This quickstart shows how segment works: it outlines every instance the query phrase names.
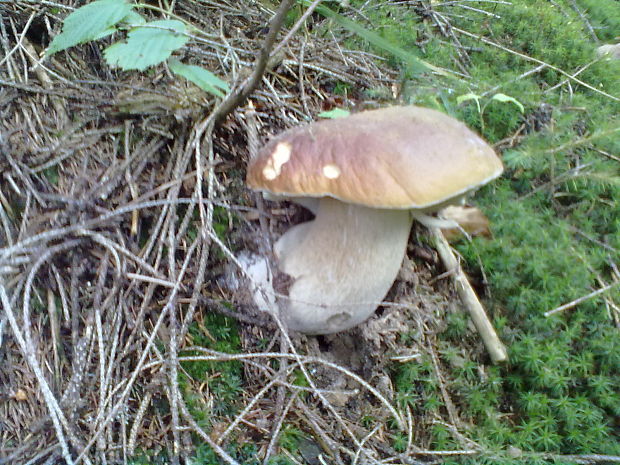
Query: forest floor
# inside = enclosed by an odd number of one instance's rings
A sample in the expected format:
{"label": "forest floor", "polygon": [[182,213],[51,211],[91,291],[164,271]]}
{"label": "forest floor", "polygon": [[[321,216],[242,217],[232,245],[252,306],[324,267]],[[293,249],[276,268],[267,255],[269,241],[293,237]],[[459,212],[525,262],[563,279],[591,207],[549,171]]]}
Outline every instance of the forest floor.
{"label": "forest floor", "polygon": [[[596,48],[620,37],[620,1],[483,2],[327,2],[306,18],[300,2],[289,12],[269,65],[255,93],[221,122],[210,117],[221,100],[172,74],[165,64],[138,73],[108,67],[101,52],[116,36],[72,47],[41,61],[41,55],[79,1],[0,1],[0,391],[0,464],[76,463],[405,464],[457,462],[488,463],[589,463],[620,462],[620,271],[620,172],[620,61],[596,54]],[[269,254],[269,245],[290,226],[308,218],[308,212],[293,204],[264,201],[245,186],[245,165],[260,144],[282,130],[320,118],[320,113],[340,108],[353,112],[395,104],[414,104],[438,109],[462,120],[492,143],[507,165],[504,178],[484,188],[473,200],[490,218],[492,235],[455,244],[509,354],[508,362],[494,366],[467,315],[425,228],[415,224],[401,271],[384,304],[368,322],[341,334],[315,337],[289,333],[268,314],[259,312],[236,283],[240,257],[249,252]],[[173,16],[195,27],[178,57],[211,70],[234,88],[250,75],[277,5],[267,2],[168,1],[134,8],[150,20]]]}

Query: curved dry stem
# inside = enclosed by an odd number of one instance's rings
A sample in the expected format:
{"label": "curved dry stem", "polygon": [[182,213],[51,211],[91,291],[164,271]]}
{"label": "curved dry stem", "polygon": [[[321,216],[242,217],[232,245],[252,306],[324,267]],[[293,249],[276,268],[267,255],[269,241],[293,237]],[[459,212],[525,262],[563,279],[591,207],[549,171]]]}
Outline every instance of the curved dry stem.
{"label": "curved dry stem", "polygon": [[36,376],[48,407],[51,419],[53,423],[57,438],[61,447],[64,460],[71,465],[74,463],[72,459],[66,439],[63,432],[61,418],[65,419],[55,397],[51,391],[31,347],[28,346],[21,332],[16,318],[11,308],[11,305],[4,284],[0,281],[0,299],[15,337],[25,357]]}

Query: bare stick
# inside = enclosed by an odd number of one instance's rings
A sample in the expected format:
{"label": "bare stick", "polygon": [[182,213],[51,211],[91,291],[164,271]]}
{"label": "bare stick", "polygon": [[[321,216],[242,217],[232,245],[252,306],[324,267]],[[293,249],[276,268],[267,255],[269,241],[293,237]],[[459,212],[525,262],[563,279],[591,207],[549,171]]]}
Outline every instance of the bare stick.
{"label": "bare stick", "polygon": [[289,31],[279,44],[273,49],[272,55],[277,55],[288,42],[292,37],[304,23],[313,12],[321,1],[322,0],[314,0],[307,8],[306,10]]}
{"label": "bare stick", "polygon": [[36,377],[39,382],[39,387],[45,399],[56,434],[57,439],[60,444],[64,460],[69,464],[74,464],[62,427],[61,423],[67,423],[55,397],[46,381],[34,351],[33,347],[29,345],[22,334],[18,323],[13,311],[3,282],[0,282],[0,299],[3,307],[13,331],[13,333],[23,353]]}
{"label": "bare stick", "polygon": [[269,443],[264,457],[263,464],[266,465],[269,463],[270,459],[278,441],[283,424],[286,417],[290,409],[294,402],[297,398],[298,392],[293,392],[290,397],[289,400],[285,406],[283,406],[282,410],[278,415],[277,420],[273,428],[271,433],[272,437]]}
{"label": "bare stick", "polygon": [[180,393],[178,393],[179,403],[182,415],[196,433],[215,451],[217,455],[230,465],[241,465],[235,460],[210,437],[198,424],[194,419],[184,402]]}
{"label": "bare stick", "polygon": [[469,312],[472,319],[489,353],[493,363],[499,363],[507,360],[507,352],[503,344],[500,340],[487,315],[476,295],[451,248],[440,229],[436,228],[429,228],[435,240],[436,248],[445,266],[448,270],[453,271],[452,275],[455,286],[463,304]]}
{"label": "bare stick", "polygon": [[552,310],[545,312],[543,316],[548,317],[554,314],[573,307],[589,299],[597,296],[603,293],[620,284],[620,281],[617,281],[599,289],[579,298],[572,301],[566,304],[560,306]]}
{"label": "bare stick", "polygon": [[282,0],[278,9],[271,22],[270,28],[265,39],[252,73],[242,84],[233,90],[220,105],[216,108],[211,118],[215,121],[220,121],[223,119],[236,108],[241,105],[246,98],[254,91],[261,79],[267,67],[271,52],[278,33],[282,27],[286,14],[295,2],[295,0]]}
{"label": "bare stick", "polygon": [[601,43],[595,32],[594,29],[586,17],[577,4],[575,0],[570,0],[571,5],[585,25],[591,37],[596,43]]}
{"label": "bare stick", "polygon": [[605,455],[595,454],[573,455],[564,455],[542,454],[546,458],[550,458],[554,460],[564,460],[581,464],[594,464],[604,462],[609,462],[620,463],[620,456]]}

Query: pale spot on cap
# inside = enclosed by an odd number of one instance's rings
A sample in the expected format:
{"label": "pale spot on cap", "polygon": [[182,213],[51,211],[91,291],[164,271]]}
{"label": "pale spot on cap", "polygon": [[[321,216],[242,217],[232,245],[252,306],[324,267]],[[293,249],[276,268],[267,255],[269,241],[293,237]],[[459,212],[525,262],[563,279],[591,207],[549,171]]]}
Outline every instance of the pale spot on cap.
{"label": "pale spot on cap", "polygon": [[329,179],[335,179],[339,177],[341,173],[340,168],[339,170],[338,166],[332,164],[328,164],[328,165],[323,166],[322,171],[324,176],[328,178]]}
{"label": "pale spot on cap", "polygon": [[279,174],[274,168],[270,166],[266,166],[262,171],[263,175],[266,180],[271,180],[275,179],[278,175]]}
{"label": "pale spot on cap", "polygon": [[273,159],[274,167],[277,169],[281,168],[282,165],[289,161],[291,153],[291,144],[282,142],[276,145],[276,147],[273,153],[271,158]]}
{"label": "pale spot on cap", "polygon": [[289,143],[281,142],[276,147],[272,154],[267,161],[262,171],[263,177],[267,180],[272,180],[279,176],[283,165],[290,160],[291,150],[291,146]]}

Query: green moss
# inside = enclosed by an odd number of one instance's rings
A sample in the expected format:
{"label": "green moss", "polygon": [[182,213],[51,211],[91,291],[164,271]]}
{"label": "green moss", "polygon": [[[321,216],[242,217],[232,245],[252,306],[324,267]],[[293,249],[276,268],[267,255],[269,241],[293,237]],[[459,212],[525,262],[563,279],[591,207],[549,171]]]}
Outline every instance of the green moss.
{"label": "green moss", "polygon": [[[240,463],[247,465],[258,465],[263,462],[257,458],[258,451],[256,445],[252,443],[238,444],[232,441],[225,449],[228,454]],[[190,461],[191,465],[223,465],[228,463],[216,454],[211,447],[203,443],[197,447],[194,457]]]}
{"label": "green moss", "polygon": [[[261,465],[263,462],[258,455],[258,448],[256,444],[249,442],[241,444],[233,441],[225,447],[226,452],[239,463],[246,465]],[[202,443],[197,448],[193,457],[190,461],[191,465],[224,465],[228,463],[216,454],[211,447],[206,444]],[[301,433],[297,430],[285,428],[282,432],[282,438],[288,445],[292,445],[296,449]],[[269,465],[294,465],[295,462],[283,455],[276,455],[271,457],[267,463]],[[290,439],[295,436],[295,440]]]}
{"label": "green moss", "polygon": [[[497,17],[460,9],[455,5],[434,8],[441,13],[446,13],[451,25],[474,35],[456,33],[463,46],[469,47],[468,79],[451,79],[434,76],[403,77],[403,101],[439,109],[466,122],[493,143],[513,140],[503,154],[507,170],[502,179],[479,191],[475,202],[490,216],[494,237],[459,245],[474,277],[482,263],[491,298],[484,302],[510,352],[510,361],[505,367],[492,367],[461,350],[469,334],[467,317],[450,313],[440,346],[441,362],[449,368],[447,386],[465,421],[476,426],[468,432],[486,451],[471,463],[545,463],[538,452],[619,454],[620,438],[614,422],[620,408],[620,351],[616,328],[601,296],[547,318],[542,313],[585,295],[613,278],[610,264],[620,260],[620,170],[613,156],[620,153],[620,121],[617,102],[574,81],[569,84],[565,75],[580,72],[577,78],[610,95],[620,95],[620,63],[607,60],[594,62],[596,45],[570,1],[545,2],[526,0],[509,4],[476,4]],[[444,68],[455,69],[455,49],[429,21],[395,5],[366,12],[384,36],[398,42],[402,29],[394,19],[408,12],[414,37],[425,39],[423,47],[418,48],[421,58]],[[410,405],[416,414],[443,413],[443,407],[428,359],[395,367],[394,378],[399,401]],[[617,1],[577,1],[602,39],[610,40],[620,32]],[[434,448],[458,448],[450,432],[435,424],[431,429]],[[525,106],[523,114],[512,104],[489,100],[496,91],[513,97]],[[531,454],[511,459],[504,451],[511,445]],[[458,103],[458,97],[471,93],[479,95],[481,112],[473,99]],[[531,57],[551,65],[534,73],[523,75],[540,64],[527,58]],[[616,287],[605,295],[617,303],[620,292]],[[498,46],[486,44],[476,37],[482,37]]]}
{"label": "green moss", "polygon": [[[179,385],[183,390],[188,406],[194,417],[201,425],[210,425],[214,415],[233,415],[237,410],[243,384],[243,372],[241,363],[236,361],[217,362],[203,361],[189,361],[181,363],[183,370],[179,375]],[[240,353],[241,347],[237,324],[234,320],[214,313],[208,313],[204,320],[204,325],[192,324],[189,329],[189,333],[194,345],[200,346],[227,353]],[[207,382],[211,393],[216,400],[213,404],[212,410],[205,411],[200,403],[201,395],[192,391],[190,380],[200,382]],[[200,353],[188,351],[181,355],[200,355]]]}
{"label": "green moss", "polygon": [[59,178],[58,165],[55,165],[42,171],[43,176],[45,177],[50,184],[54,186],[58,186]]}
{"label": "green moss", "polygon": [[298,450],[300,441],[303,437],[303,433],[299,429],[294,427],[290,425],[284,425],[281,431],[279,441],[279,446],[284,448],[288,450]]}
{"label": "green moss", "polygon": [[620,14],[618,11],[618,5],[616,0],[578,0],[577,3],[581,10],[587,17],[599,39],[610,42],[617,38],[620,30]]}
{"label": "green moss", "polygon": [[167,453],[163,452],[157,452],[153,450],[146,451],[138,450],[135,455],[128,460],[129,465],[166,465],[170,463]]}

